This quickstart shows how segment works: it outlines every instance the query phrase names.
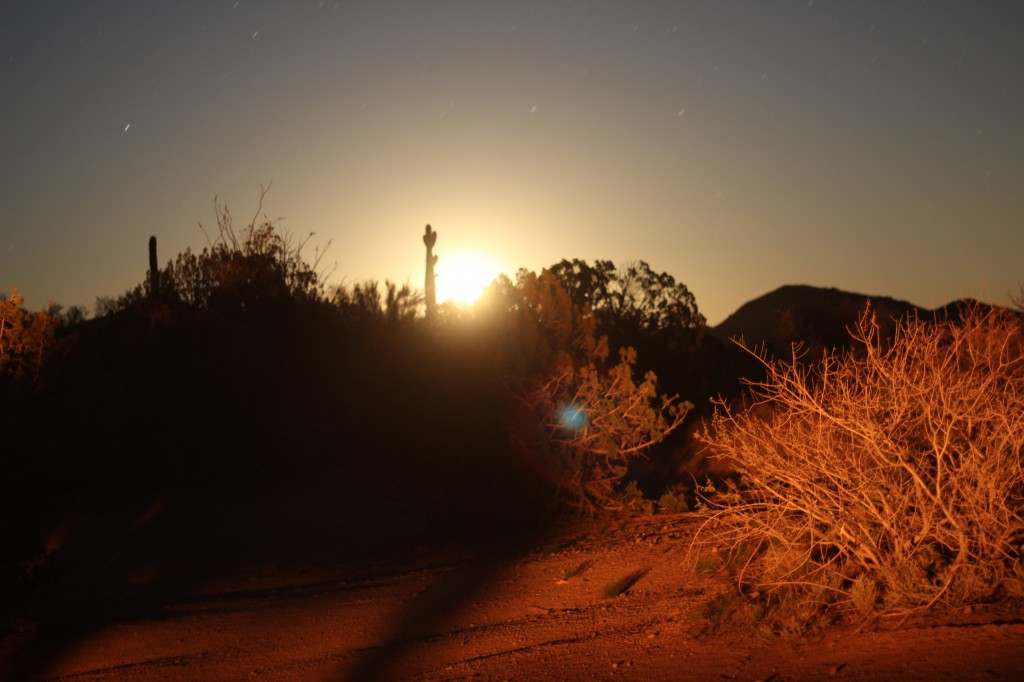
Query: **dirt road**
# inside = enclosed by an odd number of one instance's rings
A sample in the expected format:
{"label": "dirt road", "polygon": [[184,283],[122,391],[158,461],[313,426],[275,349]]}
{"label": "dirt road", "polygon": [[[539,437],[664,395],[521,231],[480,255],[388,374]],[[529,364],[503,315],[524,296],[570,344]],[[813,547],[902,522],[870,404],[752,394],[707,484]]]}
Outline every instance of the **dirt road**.
{"label": "dirt road", "polygon": [[[702,624],[701,608],[717,586],[695,579],[683,563],[693,519],[683,516],[636,519],[607,528],[593,523],[561,529],[542,545],[504,552],[423,548],[414,555],[377,561],[305,560],[236,571],[186,595],[87,630],[50,649],[46,661],[35,661],[32,679],[107,682],[117,680],[443,680],[624,679],[628,680],[1017,679],[1024,668],[1024,619],[990,611],[922,620],[894,629],[836,629],[816,637],[768,641],[744,635],[695,636]],[[25,625],[4,643],[8,655],[32,637],[32,625]],[[606,596],[612,582],[633,583],[617,597]]]}

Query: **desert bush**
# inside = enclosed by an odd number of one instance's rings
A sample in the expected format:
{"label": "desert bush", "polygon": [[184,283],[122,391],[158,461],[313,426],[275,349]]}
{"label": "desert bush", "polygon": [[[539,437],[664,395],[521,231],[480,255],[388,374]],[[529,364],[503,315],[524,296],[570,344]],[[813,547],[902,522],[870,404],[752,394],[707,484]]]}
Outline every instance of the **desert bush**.
{"label": "desert bush", "polygon": [[857,343],[853,352],[827,354],[817,363],[803,364],[797,352],[790,361],[764,361],[768,379],[751,387],[754,399],[773,408],[767,416],[733,411],[723,404],[701,437],[718,453],[732,457],[741,472],[741,485],[708,500],[707,517],[691,547],[697,562],[712,547],[753,547],[735,580],[741,594],[776,595],[774,604],[803,605],[789,614],[806,622],[813,616],[844,609],[871,615],[905,613],[937,605],[952,606],[991,599],[1002,591],[1018,592],[1023,574],[1020,551],[1024,530],[1024,326],[1015,311],[974,306],[960,320],[927,323],[911,317],[900,322],[890,343],[881,341],[877,321],[866,310],[852,333]]}
{"label": "desert bush", "polygon": [[0,294],[0,377],[22,378],[31,373],[38,372],[42,366],[45,355],[52,342],[57,321],[51,312],[52,305],[47,309],[33,313],[22,309],[23,298],[16,286],[9,297]]}
{"label": "desert bush", "polygon": [[603,371],[593,362],[580,365],[566,364],[521,398],[527,410],[546,431],[544,445],[534,444],[535,450],[547,451],[555,483],[580,510],[620,509],[634,502],[638,492],[635,486],[620,492],[618,485],[627,474],[630,462],[644,453],[681,425],[692,403],[678,401],[678,397],[658,394],[655,374],[648,372],[640,382],[634,378],[635,350],[621,349],[619,364]]}
{"label": "desert bush", "polygon": [[317,300],[323,297],[323,279],[316,270],[324,252],[318,249],[311,264],[303,258],[302,251],[308,239],[295,242],[289,233],[278,228],[275,221],[265,216],[258,219],[267,190],[261,188],[259,207],[252,220],[239,232],[234,227],[233,218],[227,207],[214,200],[217,234],[209,246],[197,255],[187,249],[161,273],[161,290],[166,286],[188,304],[202,308],[209,308],[227,305],[248,309],[269,300]]}
{"label": "desert bush", "polygon": [[157,273],[116,299],[102,298],[97,300],[97,316],[106,316],[157,300],[165,304],[184,305],[200,311],[250,311],[272,307],[283,302],[306,302],[327,300],[325,280],[331,270],[321,272],[320,265],[330,242],[323,248],[317,248],[309,262],[302,253],[313,233],[302,239],[295,239],[292,234],[279,226],[280,219],[270,219],[263,211],[263,202],[270,188],[261,186],[257,209],[249,223],[237,230],[230,210],[215,197],[214,206],[216,229],[213,237],[207,234],[208,246],[196,254],[188,247]]}
{"label": "desert bush", "polygon": [[539,274],[523,269],[517,273],[515,283],[502,274],[486,289],[476,307],[480,334],[497,373],[513,381],[558,374],[564,366],[575,364],[603,363],[608,354],[608,340],[597,333],[595,316],[589,306],[573,303],[569,293],[554,274],[546,269]]}
{"label": "desert bush", "polygon": [[538,274],[521,269],[514,284],[507,277],[499,277],[481,300],[479,319],[484,329],[492,370],[517,402],[512,426],[517,448],[535,473],[555,485],[571,505],[586,512],[629,507],[635,509],[653,508],[653,501],[645,501],[636,486],[621,486],[631,463],[680,426],[692,404],[658,392],[657,376],[651,371],[636,377],[636,351],[631,347],[620,347],[618,364],[608,363],[608,338],[596,335],[596,318],[588,302],[576,302],[557,276],[547,269]]}
{"label": "desert bush", "polygon": [[347,322],[356,327],[379,326],[385,324],[392,326],[412,323],[417,319],[418,311],[424,300],[422,293],[415,290],[407,283],[400,287],[392,281],[385,281],[383,293],[377,281],[369,280],[349,287],[342,284],[332,288],[330,300]]}

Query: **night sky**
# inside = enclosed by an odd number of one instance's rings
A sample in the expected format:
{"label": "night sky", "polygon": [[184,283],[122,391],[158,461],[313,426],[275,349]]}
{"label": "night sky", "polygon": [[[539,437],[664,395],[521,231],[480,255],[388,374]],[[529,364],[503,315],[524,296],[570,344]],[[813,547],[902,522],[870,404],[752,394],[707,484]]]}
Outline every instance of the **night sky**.
{"label": "night sky", "polygon": [[333,239],[324,264],[338,262],[331,282],[386,278],[422,287],[424,225],[438,229],[441,277],[447,255],[471,249],[485,253],[510,274],[520,267],[539,269],[563,258],[644,260],[688,285],[712,325],[746,301],[784,284],[803,283],[892,296],[931,308],[965,295],[1001,302],[1024,278],[1024,2],[535,2],[276,2],[252,0],[195,2],[4,0],[0,13],[0,290],[20,287],[30,309],[55,302],[92,308],[97,296],[117,296],[145,278],[148,236],[158,236],[161,265],[188,246],[200,250],[214,221],[212,199],[217,194],[242,224],[252,218],[261,184],[273,183],[263,208],[284,228],[321,246]]}

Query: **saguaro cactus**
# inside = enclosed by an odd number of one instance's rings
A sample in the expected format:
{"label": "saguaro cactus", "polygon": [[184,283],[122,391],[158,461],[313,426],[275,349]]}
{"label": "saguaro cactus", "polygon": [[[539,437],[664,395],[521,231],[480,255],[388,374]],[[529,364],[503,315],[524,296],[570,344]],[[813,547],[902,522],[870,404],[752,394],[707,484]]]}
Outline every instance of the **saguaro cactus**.
{"label": "saguaro cactus", "polygon": [[438,233],[433,231],[428,223],[423,239],[426,249],[426,259],[425,286],[424,290],[427,315],[429,316],[433,315],[436,304],[436,299],[435,276],[434,267],[439,257],[433,254],[432,249],[436,242]]}
{"label": "saguaro cactus", "polygon": [[150,296],[155,299],[159,297],[159,275],[157,255],[157,240],[155,236],[151,236],[149,240],[149,272]]}

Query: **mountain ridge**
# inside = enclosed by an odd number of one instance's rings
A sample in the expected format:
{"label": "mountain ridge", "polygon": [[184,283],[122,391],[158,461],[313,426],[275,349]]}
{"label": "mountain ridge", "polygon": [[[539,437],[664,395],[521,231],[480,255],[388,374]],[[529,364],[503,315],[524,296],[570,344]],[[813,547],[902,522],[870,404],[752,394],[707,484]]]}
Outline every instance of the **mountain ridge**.
{"label": "mountain ridge", "polygon": [[978,306],[985,308],[998,307],[967,298],[956,300],[934,309],[929,309],[885,295],[872,295],[804,284],[786,284],[744,303],[718,325],[707,329],[708,334],[724,342],[740,341],[749,348],[759,348],[771,355],[789,354],[794,344],[815,352],[829,348],[848,348],[852,342],[850,334],[866,307],[870,306],[879,324],[882,338],[892,336],[898,321],[912,315],[927,321],[959,318],[967,308]]}

